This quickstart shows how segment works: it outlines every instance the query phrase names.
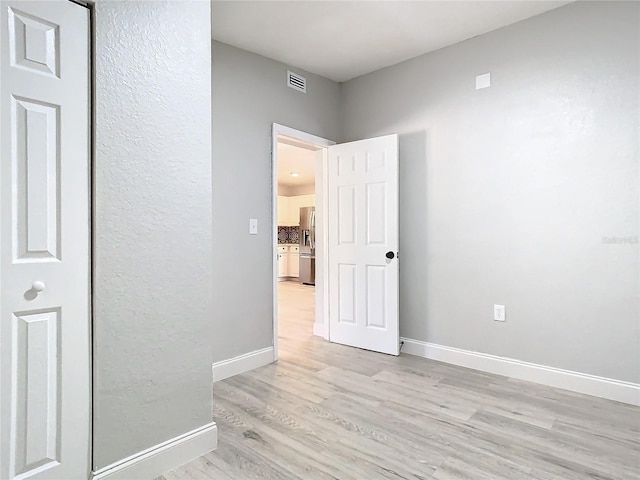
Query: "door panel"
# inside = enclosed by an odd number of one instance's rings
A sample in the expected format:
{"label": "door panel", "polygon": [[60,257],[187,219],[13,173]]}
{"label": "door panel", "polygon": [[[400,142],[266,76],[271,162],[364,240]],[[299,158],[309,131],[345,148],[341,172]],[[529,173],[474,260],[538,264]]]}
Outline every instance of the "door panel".
{"label": "door panel", "polygon": [[366,241],[367,245],[386,245],[386,220],[385,203],[387,198],[386,191],[386,183],[374,183],[366,185],[366,191],[367,195],[366,230],[367,236]]}
{"label": "door panel", "polygon": [[14,435],[15,463],[14,467],[16,475],[20,475],[51,463],[60,463],[58,435],[60,420],[59,416],[60,398],[60,379],[59,324],[60,316],[57,309],[40,313],[14,314],[14,357],[15,391],[17,399],[23,399],[14,405],[15,425]]}
{"label": "door panel", "polygon": [[368,327],[374,327],[384,329],[386,328],[385,302],[386,292],[386,266],[370,265],[366,265],[366,282],[367,288],[366,292],[367,304],[367,309],[366,318]]}
{"label": "door panel", "polygon": [[3,1],[1,5],[0,33],[0,294],[0,479],[66,479],[87,478],[89,474],[90,416],[89,254],[89,188],[90,184],[89,103],[89,10],[66,0],[36,1]]}
{"label": "door panel", "polygon": [[338,241],[340,245],[344,245],[348,244],[353,245],[356,243],[356,213],[355,209],[356,193],[356,187],[353,185],[346,185],[344,186],[338,186],[337,191],[338,196],[337,201],[337,208],[336,213],[338,217]]}
{"label": "door panel", "polygon": [[[399,353],[398,306],[398,260],[396,254],[398,250],[398,147],[397,134],[333,146],[329,148],[328,198],[329,202],[329,295],[330,341],[395,355]],[[387,258],[387,252],[393,252],[393,258]]]}
{"label": "door panel", "polygon": [[339,263],[338,266],[339,275],[338,280],[338,292],[339,302],[338,321],[341,323],[347,323],[356,324],[356,265],[350,264]]}
{"label": "door panel", "polygon": [[30,7],[23,8],[19,2],[6,2],[2,1],[3,5],[13,3],[13,6],[9,6],[8,17],[8,23],[11,65],[20,68],[58,77],[59,35],[59,25],[54,22],[50,22],[44,19],[25,12],[34,10]]}
{"label": "door panel", "polygon": [[15,189],[14,206],[14,223],[16,227],[17,238],[14,244],[14,260],[19,261],[28,261],[48,259],[59,259],[58,250],[58,236],[60,231],[58,203],[59,191],[59,127],[58,123],[59,107],[21,98],[11,97],[15,141],[17,150],[13,158],[13,166]]}

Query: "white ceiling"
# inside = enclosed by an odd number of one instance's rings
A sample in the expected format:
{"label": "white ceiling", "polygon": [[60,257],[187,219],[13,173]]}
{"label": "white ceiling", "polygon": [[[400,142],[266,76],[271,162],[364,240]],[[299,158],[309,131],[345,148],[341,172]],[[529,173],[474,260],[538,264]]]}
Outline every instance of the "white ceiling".
{"label": "white ceiling", "polygon": [[212,5],[212,35],[214,39],[320,75],[338,82],[342,82],[525,19],[566,4],[571,1],[518,0],[494,1],[401,1],[221,1],[213,0]]}
{"label": "white ceiling", "polygon": [[[281,186],[298,188],[306,186],[311,187],[315,185],[315,161],[316,155],[314,151],[296,146],[278,142],[278,185]],[[298,177],[291,177],[292,172],[299,173]]]}

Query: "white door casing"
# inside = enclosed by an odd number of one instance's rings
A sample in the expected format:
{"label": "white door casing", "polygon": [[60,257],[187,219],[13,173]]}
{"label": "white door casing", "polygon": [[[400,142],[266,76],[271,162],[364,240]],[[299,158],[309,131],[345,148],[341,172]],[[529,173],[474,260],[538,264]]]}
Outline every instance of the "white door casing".
{"label": "white door casing", "polygon": [[67,0],[33,1],[3,1],[1,5],[0,49],[0,344],[0,479],[79,479],[89,477],[90,419],[90,240],[89,236],[90,204],[89,10]]}
{"label": "white door casing", "polygon": [[398,180],[398,138],[395,134],[328,147],[328,180],[329,227],[328,232],[330,341],[393,355],[399,355],[398,291],[399,261],[397,257],[399,241]]}
{"label": "white door casing", "polygon": [[[320,204],[316,203],[316,214],[318,218],[322,218],[322,214],[325,209],[325,203],[323,199],[322,192],[325,186],[325,178],[323,165],[327,147],[336,144],[333,141],[282,125],[274,123],[272,127],[272,238],[274,249],[278,246],[278,200],[277,195],[278,189],[277,160],[278,142],[284,138],[302,143],[308,147],[317,148],[316,171],[322,174],[316,177],[316,202],[320,199]],[[326,257],[326,243],[322,236],[324,231],[321,222],[318,227],[316,253],[316,278],[320,280],[316,285],[316,320],[325,318],[325,311],[329,309],[325,304],[325,298],[323,285],[326,280],[325,270],[322,263]],[[273,331],[274,361],[278,361],[278,282],[276,274],[278,270],[278,255],[274,255],[273,268],[274,273],[272,294],[273,306]],[[316,323],[313,328],[316,332]]]}

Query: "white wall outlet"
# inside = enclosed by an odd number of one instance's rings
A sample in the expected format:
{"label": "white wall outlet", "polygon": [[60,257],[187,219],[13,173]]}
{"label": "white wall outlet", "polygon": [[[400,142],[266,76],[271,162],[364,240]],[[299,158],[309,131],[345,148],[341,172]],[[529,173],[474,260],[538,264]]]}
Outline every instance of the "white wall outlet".
{"label": "white wall outlet", "polygon": [[506,320],[506,316],[505,305],[494,305],[494,320],[497,321],[505,322]]}
{"label": "white wall outlet", "polygon": [[249,224],[249,234],[252,235],[257,235],[258,231],[258,220],[256,219],[250,219]]}
{"label": "white wall outlet", "polygon": [[487,88],[491,86],[491,75],[490,73],[487,73],[476,76],[476,90]]}

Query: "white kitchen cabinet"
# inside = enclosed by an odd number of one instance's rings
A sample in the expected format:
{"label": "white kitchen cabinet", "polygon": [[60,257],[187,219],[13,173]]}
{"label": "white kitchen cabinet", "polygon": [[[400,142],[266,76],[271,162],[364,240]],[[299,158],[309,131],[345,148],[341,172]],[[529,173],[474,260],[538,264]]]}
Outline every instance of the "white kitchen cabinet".
{"label": "white kitchen cabinet", "polygon": [[288,201],[288,218],[287,216],[288,225],[295,226],[299,226],[299,208],[297,204],[297,197],[293,196],[294,197],[287,197]]}
{"label": "white kitchen cabinet", "polygon": [[289,224],[293,226],[298,226],[299,224],[299,207],[297,207],[293,199],[296,197],[289,197]]}
{"label": "white kitchen cabinet", "polygon": [[302,195],[293,197],[289,197],[296,205],[298,209],[304,207],[315,206],[315,196],[314,194],[311,194],[307,195]]}
{"label": "white kitchen cabinet", "polygon": [[292,223],[289,224],[291,225],[299,226],[299,214],[300,208],[306,207],[315,206],[315,194],[310,194],[308,195],[301,195],[297,196],[287,197],[288,201],[289,216],[288,221]]}
{"label": "white kitchen cabinet", "polygon": [[288,277],[299,278],[299,246],[291,246],[289,250],[288,259]]}
{"label": "white kitchen cabinet", "polygon": [[299,277],[299,245],[278,245],[278,278],[282,279],[288,277],[295,278]]}
{"label": "white kitchen cabinet", "polygon": [[277,197],[277,213],[278,225],[283,226],[299,226],[299,210],[304,207],[315,206],[315,195],[313,194],[288,197],[279,195]]}
{"label": "white kitchen cabinet", "polygon": [[[299,212],[300,206],[310,206],[308,205],[301,205],[300,197],[309,197],[307,196],[296,196],[292,197],[282,196],[278,195],[277,200],[278,213],[277,216],[279,226],[299,226]],[[306,199],[303,203],[309,203]]]}
{"label": "white kitchen cabinet", "polygon": [[288,257],[289,255],[288,250],[288,246],[280,245],[278,247],[278,277],[283,278],[288,276]]}
{"label": "white kitchen cabinet", "polygon": [[290,226],[290,197],[288,197],[277,195],[277,216],[278,222],[276,223],[280,226]]}

